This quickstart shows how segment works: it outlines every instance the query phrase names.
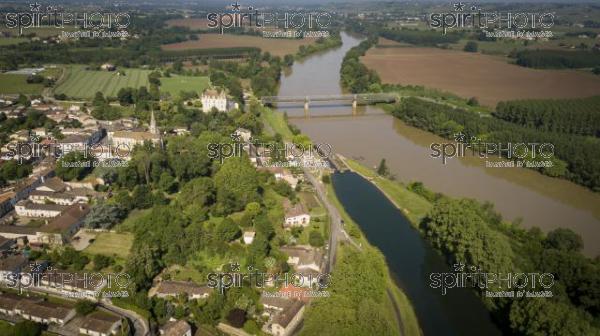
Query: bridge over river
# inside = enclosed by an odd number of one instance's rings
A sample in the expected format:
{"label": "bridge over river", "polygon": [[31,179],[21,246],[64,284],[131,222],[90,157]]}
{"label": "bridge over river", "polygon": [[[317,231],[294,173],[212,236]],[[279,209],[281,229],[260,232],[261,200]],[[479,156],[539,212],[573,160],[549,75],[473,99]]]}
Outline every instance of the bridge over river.
{"label": "bridge over river", "polygon": [[304,104],[304,109],[307,110],[312,102],[346,102],[351,104],[355,108],[359,105],[366,105],[378,103],[391,103],[396,102],[399,98],[398,94],[390,93],[365,93],[363,94],[346,94],[324,95],[292,96],[264,96],[260,98],[261,104],[272,106],[279,103],[294,104]]}

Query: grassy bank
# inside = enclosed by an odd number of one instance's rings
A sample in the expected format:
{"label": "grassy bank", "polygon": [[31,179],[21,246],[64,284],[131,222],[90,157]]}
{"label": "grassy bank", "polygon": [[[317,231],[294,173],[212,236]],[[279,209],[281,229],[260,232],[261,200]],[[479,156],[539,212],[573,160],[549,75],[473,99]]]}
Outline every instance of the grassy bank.
{"label": "grassy bank", "polygon": [[432,204],[422,197],[412,192],[399,182],[380,176],[374,171],[353,160],[341,157],[349,169],[367,179],[383,192],[389,200],[407,216],[413,225],[417,226],[420,221],[431,208]]}
{"label": "grassy bank", "polygon": [[282,139],[291,140],[293,136],[291,131],[288,126],[287,122],[283,114],[275,111],[269,108],[263,108],[261,111],[261,115],[263,122],[267,124],[271,127],[274,132],[279,134],[284,138]]}

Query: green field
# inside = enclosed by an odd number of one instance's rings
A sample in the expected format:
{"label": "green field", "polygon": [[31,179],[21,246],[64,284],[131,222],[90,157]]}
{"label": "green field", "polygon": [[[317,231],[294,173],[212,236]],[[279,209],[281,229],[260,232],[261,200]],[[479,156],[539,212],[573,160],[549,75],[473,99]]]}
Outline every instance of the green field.
{"label": "green field", "polygon": [[161,83],[161,87],[160,88],[161,92],[168,92],[172,96],[176,96],[182,91],[188,91],[203,92],[210,84],[209,77],[176,76],[173,76],[171,77],[164,77],[160,79]]}
{"label": "green field", "polygon": [[110,233],[107,232],[103,233],[99,233],[92,244],[85,249],[84,252],[92,254],[100,254],[108,256],[116,256],[125,259],[127,258],[130,252],[133,241],[133,235],[129,233]]}
{"label": "green field", "polygon": [[0,46],[11,45],[27,42],[28,40],[27,38],[13,37],[10,37],[6,38],[0,38]]}
{"label": "green field", "polygon": [[41,94],[43,88],[43,84],[28,84],[26,81],[27,75],[4,74],[0,74],[0,94],[16,94],[20,93],[27,94]]}
{"label": "green field", "polygon": [[125,76],[119,76],[116,71],[111,72],[107,71],[95,71],[85,70],[85,66],[73,66],[66,68],[66,72],[64,77],[56,88],[55,93],[60,94],[64,94],[71,98],[93,98],[95,93],[99,91],[103,93],[105,97],[115,97],[121,88],[131,87],[138,88],[142,86],[149,87],[148,76],[151,70],[131,69],[117,69],[125,72]]}

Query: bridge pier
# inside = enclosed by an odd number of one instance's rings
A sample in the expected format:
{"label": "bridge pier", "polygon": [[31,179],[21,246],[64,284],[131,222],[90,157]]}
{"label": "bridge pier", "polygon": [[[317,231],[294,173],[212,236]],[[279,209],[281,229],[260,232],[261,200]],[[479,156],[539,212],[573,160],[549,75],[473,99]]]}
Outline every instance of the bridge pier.
{"label": "bridge pier", "polygon": [[310,98],[306,97],[305,96],[304,107],[305,112],[307,112],[309,108],[309,99]]}
{"label": "bridge pier", "polygon": [[353,97],[352,104],[352,108],[355,109],[357,108],[357,96],[356,93]]}

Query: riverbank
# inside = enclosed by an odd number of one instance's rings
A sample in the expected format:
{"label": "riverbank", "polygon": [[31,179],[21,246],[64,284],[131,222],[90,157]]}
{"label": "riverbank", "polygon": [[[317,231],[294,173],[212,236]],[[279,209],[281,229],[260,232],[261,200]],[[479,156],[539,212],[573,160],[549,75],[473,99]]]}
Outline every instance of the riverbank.
{"label": "riverbank", "polygon": [[[385,277],[387,286],[386,291],[387,294],[385,302],[385,306],[390,310],[395,311],[396,321],[401,331],[401,334],[405,336],[422,335],[422,330],[420,329],[418,320],[414,308],[405,293],[399,288],[391,277],[389,268],[386,263],[387,270]],[[385,259],[383,253],[369,243],[360,229],[360,227],[346,211],[337,196],[331,183],[326,183],[327,198],[338,208],[344,221],[344,228],[350,235],[354,239],[360,244],[361,248],[368,250],[366,253],[372,251],[380,258]]]}
{"label": "riverbank", "polygon": [[431,208],[432,204],[421,196],[410,191],[403,185],[399,182],[394,181],[378,175],[375,171],[355,161],[338,154],[338,156],[347,167],[352,171],[360,175],[369,181],[375,186],[408,218],[416,229],[421,220]]}
{"label": "riverbank", "polygon": [[[561,235],[570,236],[567,231],[556,231],[545,236],[538,231],[527,231],[514,224],[505,221],[493,210],[493,206],[464,198],[455,199],[440,194],[435,196],[435,207],[428,212],[426,222],[416,223],[419,229],[417,234],[429,242],[436,252],[445,256],[447,260],[452,260],[469,265],[489,265],[482,272],[505,273],[509,272],[526,274],[543,270],[551,270],[560,286],[553,286],[548,297],[543,300],[543,307],[536,306],[539,302],[529,299],[503,300],[482,294],[476,296],[494,317],[495,323],[501,330],[514,332],[518,330],[539,331],[539,334],[593,334],[598,331],[595,320],[588,314],[595,306],[580,303],[582,297],[593,299],[597,295],[578,285],[592,281],[596,276],[598,268],[592,260],[585,257],[580,253],[582,246],[581,240],[571,248],[564,248],[555,241],[561,241]],[[377,177],[374,171],[346,158],[347,167],[355,174],[360,176],[381,192],[390,202],[404,213],[416,210],[402,201],[411,193],[413,199],[421,197],[397,182],[381,177]],[[548,326],[555,321],[549,311],[560,311],[564,322],[558,323],[553,327]],[[481,241],[493,241],[494,244],[481,249]],[[575,275],[571,267],[587,269],[580,274]],[[572,293],[568,288],[577,288],[584,293]],[[565,258],[569,258],[568,264],[557,267]],[[391,190],[389,185],[381,184],[386,181],[397,186]],[[523,319],[515,319],[516,314],[524,314]],[[577,242],[577,237],[573,235],[573,240]],[[401,189],[402,193],[393,193]],[[477,232],[476,236],[468,232]],[[565,322],[572,318],[572,323]],[[573,278],[565,278],[567,274]],[[397,234],[398,240],[402,236]]]}
{"label": "riverbank", "polygon": [[[410,301],[404,292],[396,285],[391,277],[389,268],[386,276],[388,299],[387,305],[391,308],[397,311],[397,321],[404,335],[418,335],[422,334],[416,314]],[[358,241],[361,247],[377,251],[377,253],[381,258],[385,258],[381,252],[370,244],[362,232],[359,225],[353,220],[339,200],[331,183],[326,183],[327,198],[339,209],[344,222],[344,228],[352,238]]]}

